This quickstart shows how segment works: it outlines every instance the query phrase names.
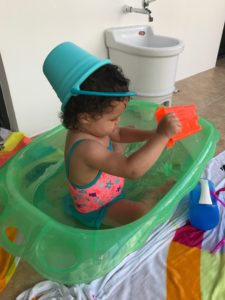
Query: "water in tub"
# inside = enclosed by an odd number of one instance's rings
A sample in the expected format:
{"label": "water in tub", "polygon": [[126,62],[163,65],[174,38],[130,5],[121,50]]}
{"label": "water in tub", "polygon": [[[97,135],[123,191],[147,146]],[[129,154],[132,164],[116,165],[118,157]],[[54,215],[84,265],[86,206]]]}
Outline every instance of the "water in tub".
{"label": "water in tub", "polygon": [[[32,204],[50,216],[65,224],[78,227],[83,227],[64,212],[63,205],[63,198],[68,192],[68,188],[64,165],[63,146],[48,146],[44,145],[40,148],[43,153],[38,159],[34,160],[34,164],[29,167],[24,177],[24,187],[26,188],[29,195],[28,199],[32,202]],[[193,160],[187,150],[181,142],[177,142],[175,147],[171,149],[165,149],[161,155],[160,158],[142,178],[135,180],[126,180],[124,190],[127,199],[137,201],[144,198],[151,199],[153,193],[157,190],[158,196],[159,199],[163,197],[166,190],[160,188],[168,182],[172,182],[171,187],[180,176],[191,165]],[[131,112],[128,114],[127,123],[125,117],[123,124],[125,126],[129,125],[130,120],[136,120],[135,126],[138,128],[149,128],[149,120],[145,120],[143,116],[143,111],[140,116],[137,112]],[[128,145],[125,155],[128,155],[140,147],[142,143],[137,143]],[[43,151],[44,146],[48,151]]]}

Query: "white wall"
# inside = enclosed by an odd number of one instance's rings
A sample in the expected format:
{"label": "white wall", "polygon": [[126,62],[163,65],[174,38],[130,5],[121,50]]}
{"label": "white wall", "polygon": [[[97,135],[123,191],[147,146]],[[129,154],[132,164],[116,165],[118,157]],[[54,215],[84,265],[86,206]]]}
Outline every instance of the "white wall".
{"label": "white wall", "polygon": [[[69,0],[0,0],[0,49],[10,90],[11,96],[19,130],[23,131],[28,135],[35,135],[57,125],[59,121],[58,116],[60,104],[56,96],[42,72],[42,64],[49,51],[56,45],[64,41],[72,41],[96,55],[103,58],[108,55],[104,43],[104,29],[113,26],[143,24],[148,24],[147,15],[131,14],[122,14],[122,8],[125,4],[140,8],[143,0],[95,0],[91,1]],[[173,36],[182,39],[185,43],[185,50],[180,56],[178,65],[177,80],[181,79],[214,67],[217,55],[225,17],[225,0],[210,0],[158,0],[150,5],[154,19],[152,25],[156,34]]]}

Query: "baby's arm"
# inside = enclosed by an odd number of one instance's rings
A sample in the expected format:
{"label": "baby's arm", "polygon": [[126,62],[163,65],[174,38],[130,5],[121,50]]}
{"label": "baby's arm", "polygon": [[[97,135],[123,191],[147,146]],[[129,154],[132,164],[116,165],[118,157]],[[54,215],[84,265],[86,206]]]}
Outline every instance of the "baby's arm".
{"label": "baby's arm", "polygon": [[[113,132],[110,136],[110,138],[113,142],[122,143],[130,143],[143,141],[151,139],[155,135],[156,131],[157,130],[143,130],[135,128],[129,127],[130,126],[126,127],[119,127],[115,130]],[[171,113],[173,114],[167,114],[171,116],[172,115],[176,118],[175,114]],[[161,125],[158,126],[161,127]],[[177,120],[179,123],[178,119]]]}
{"label": "baby's arm", "polygon": [[152,135],[149,141],[137,151],[128,157],[128,161],[130,162],[132,161],[135,165],[135,161],[139,163],[137,167],[136,172],[137,172],[135,177],[139,177],[143,176],[148,169],[156,162],[163,150],[168,142],[168,140],[181,130],[181,125],[178,119],[174,113],[170,113],[163,118],[159,124],[156,130]]}
{"label": "baby's arm", "polygon": [[[113,152],[106,150],[103,146],[98,143],[94,141],[90,141],[84,142],[80,145],[80,150],[82,154],[82,158],[89,167],[94,169],[101,170],[110,174],[127,178],[137,178],[143,176],[148,169],[154,164],[159,157],[167,143],[170,138],[174,135],[180,131],[181,127],[180,123],[175,115],[172,113],[163,118],[159,124],[155,132],[151,136],[151,138],[139,149],[128,157],[126,157],[117,152]],[[89,145],[84,145],[89,142]],[[82,151],[82,145],[84,148]]]}
{"label": "baby's arm", "polygon": [[143,130],[130,127],[119,127],[110,135],[110,139],[114,142],[121,143],[130,143],[143,141],[148,140],[154,135],[155,131],[156,130]]}

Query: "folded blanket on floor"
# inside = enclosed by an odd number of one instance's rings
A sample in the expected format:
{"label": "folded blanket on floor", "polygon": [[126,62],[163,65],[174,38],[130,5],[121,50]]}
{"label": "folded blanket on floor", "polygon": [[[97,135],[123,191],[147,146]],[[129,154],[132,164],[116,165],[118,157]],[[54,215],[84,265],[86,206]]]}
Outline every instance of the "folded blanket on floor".
{"label": "folded blanket on floor", "polygon": [[[1,167],[22,148],[31,142],[32,140],[24,135],[23,133],[19,132],[12,132],[9,130],[0,127],[0,167]],[[10,279],[14,273],[19,262],[20,258],[14,257],[8,253],[0,246],[0,293],[3,291]],[[7,235],[11,241],[21,238],[16,233],[16,229],[13,227],[7,229]],[[2,208],[0,200],[0,213]]]}
{"label": "folded blanket on floor", "polygon": [[3,165],[12,157],[21,149],[32,141],[32,139],[28,137],[26,137],[23,133],[19,132],[12,132],[5,140],[3,145],[1,145],[0,154],[0,167]]}
{"label": "folded blanket on floor", "polygon": [[[210,253],[215,246],[225,235],[225,208],[218,204],[220,212],[220,222],[218,226],[212,230],[203,232],[191,226],[187,219],[188,211],[188,205],[187,198],[183,198],[172,218],[165,224],[157,228],[147,241],[144,247],[128,256],[113,270],[105,276],[93,281],[88,284],[81,284],[68,287],[51,281],[46,281],[39,283],[32,288],[24,292],[17,297],[17,300],[32,300],[36,299],[43,300],[47,299],[68,300],[76,299],[85,300],[129,299],[150,300],[173,300],[177,299],[188,300],[201,299],[216,300],[225,299],[225,287],[224,283],[225,279],[225,246],[223,245],[218,249],[216,253]],[[225,151],[210,161],[202,176],[204,178],[210,179],[214,183],[216,190],[225,185]],[[225,193],[221,193],[220,197],[225,201]]]}
{"label": "folded blanket on floor", "polygon": [[[1,246],[0,248],[0,293],[3,291],[10,279],[15,271],[16,268],[19,261],[19,258],[16,258],[11,255],[5,251]],[[13,241],[16,237],[16,229],[14,228],[9,228],[7,232],[8,237]]]}

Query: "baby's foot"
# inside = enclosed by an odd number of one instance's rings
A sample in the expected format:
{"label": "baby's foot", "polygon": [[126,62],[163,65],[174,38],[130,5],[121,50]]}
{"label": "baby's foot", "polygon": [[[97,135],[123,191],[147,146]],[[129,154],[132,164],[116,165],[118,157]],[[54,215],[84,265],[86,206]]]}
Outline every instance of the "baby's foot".
{"label": "baby's foot", "polygon": [[170,179],[160,186],[156,188],[148,190],[146,190],[144,197],[143,201],[142,199],[141,201],[146,204],[149,208],[150,209],[168,192],[176,182],[174,179]]}

